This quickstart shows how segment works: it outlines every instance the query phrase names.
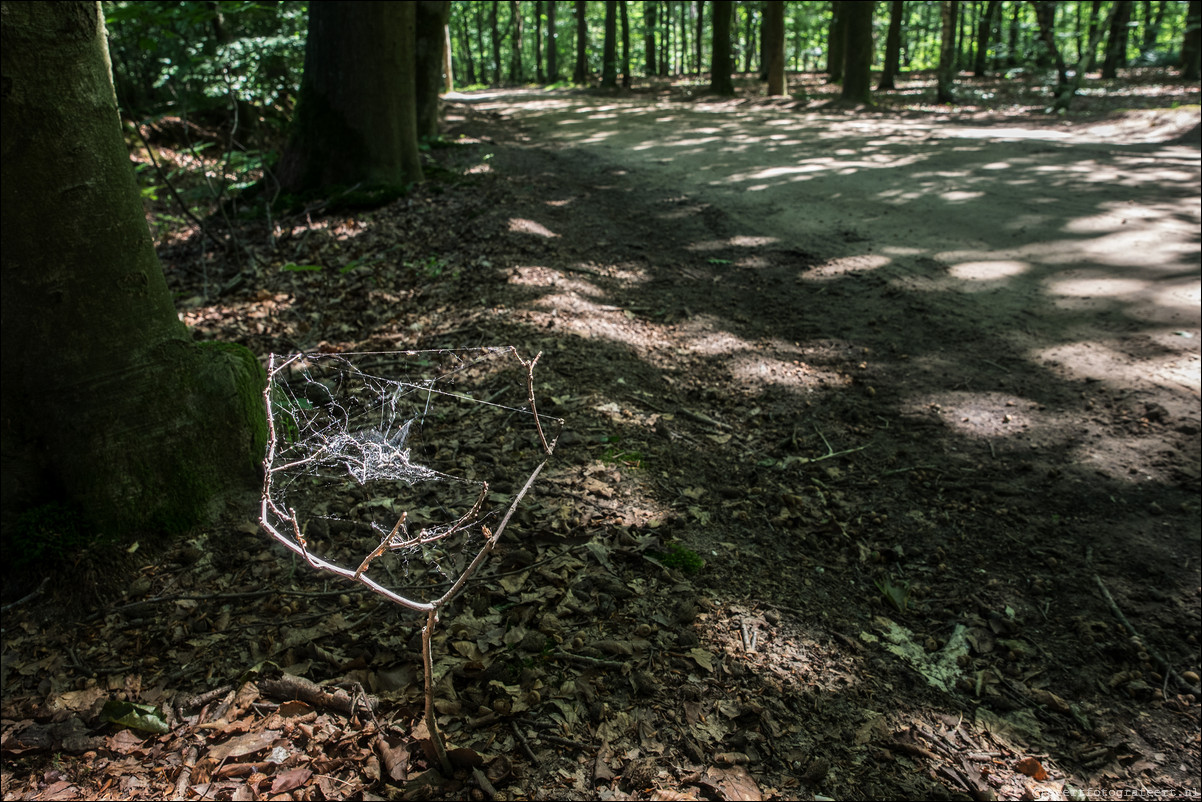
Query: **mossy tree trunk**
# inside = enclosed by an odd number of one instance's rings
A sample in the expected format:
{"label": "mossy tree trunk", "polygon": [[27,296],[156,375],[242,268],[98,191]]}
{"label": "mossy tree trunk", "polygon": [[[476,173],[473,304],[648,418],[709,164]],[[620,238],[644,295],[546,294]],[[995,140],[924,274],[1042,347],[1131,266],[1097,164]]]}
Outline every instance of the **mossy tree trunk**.
{"label": "mossy tree trunk", "polygon": [[178,531],[206,518],[226,490],[257,487],[267,431],[261,395],[265,375],[255,355],[237,345],[193,343],[179,319],[153,248],[119,120],[100,4],[95,2],[2,3],[0,65],[3,74],[2,115],[2,314],[2,496],[6,525],[24,510],[50,503],[80,510],[80,524],[98,532],[151,534]]}
{"label": "mossy tree trunk", "polygon": [[946,104],[955,102],[953,87],[957,70],[957,54],[955,44],[955,37],[958,15],[958,0],[940,0],[941,32],[940,58],[938,66],[936,94],[938,103]]}
{"label": "mossy tree trunk", "polygon": [[416,8],[415,59],[415,74],[417,133],[418,138],[434,139],[438,134],[439,112],[439,92],[445,85],[443,72],[448,62],[444,56],[447,26],[451,8],[449,0],[422,0],[414,4]]}
{"label": "mossy tree trunk", "polygon": [[304,68],[297,111],[289,144],[276,171],[283,187],[292,192],[337,188],[364,190],[399,189],[422,179],[417,137],[415,74],[416,3],[351,0],[336,3],[326,0],[311,3]]}

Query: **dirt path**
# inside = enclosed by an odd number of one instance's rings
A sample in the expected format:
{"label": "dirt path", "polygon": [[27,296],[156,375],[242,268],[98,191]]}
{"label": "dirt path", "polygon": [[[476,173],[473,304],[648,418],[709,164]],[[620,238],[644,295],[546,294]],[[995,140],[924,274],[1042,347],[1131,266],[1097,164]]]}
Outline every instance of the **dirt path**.
{"label": "dirt path", "polygon": [[[430,151],[432,182],[379,211],[288,217],[252,268],[221,266],[189,228],[168,231],[159,255],[195,337],[243,342],[260,354],[512,345],[537,363],[539,410],[567,420],[555,455],[486,566],[442,620],[435,644],[439,720],[462,765],[451,781],[438,775],[415,726],[421,718],[420,617],[398,615],[365,591],[308,570],[257,531],[257,499],[235,507],[228,521],[146,559],[130,582],[105,551],[76,560],[49,584],[76,606],[94,588],[84,620],[71,622],[50,602],[5,611],[2,794],[7,798],[95,798],[117,786],[125,798],[349,798],[536,799],[1096,798],[1140,794],[1198,797],[1200,669],[1199,158],[1196,109],[1130,112],[1067,125],[1024,113],[950,116],[937,111],[847,112],[753,102],[710,103],[673,91],[614,98],[580,93],[490,92],[452,99],[446,121],[451,147]],[[317,682],[379,697],[371,721],[316,702],[270,696],[282,669]],[[465,430],[445,446],[501,491],[515,480],[496,432]],[[112,697],[177,711],[160,736],[106,724],[97,712]],[[443,578],[414,558],[402,581],[436,587]],[[353,551],[344,538],[313,531],[308,548]],[[241,242],[266,243],[261,221],[247,221]],[[350,516],[356,498],[334,495],[327,512]]]}

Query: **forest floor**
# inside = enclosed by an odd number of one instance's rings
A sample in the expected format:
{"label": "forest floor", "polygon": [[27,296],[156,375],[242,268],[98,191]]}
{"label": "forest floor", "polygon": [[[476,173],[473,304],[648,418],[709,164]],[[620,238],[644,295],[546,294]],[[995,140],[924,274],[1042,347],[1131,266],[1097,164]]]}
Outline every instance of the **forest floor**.
{"label": "forest floor", "polygon": [[[477,799],[1194,798],[1202,792],[1199,340],[1199,87],[1161,83],[1163,75],[1087,96],[1074,114],[1053,118],[1011,81],[968,85],[961,108],[924,105],[930,83],[903,87],[871,110],[840,107],[813,85],[811,99],[715,98],[680,82],[615,93],[513,89],[456,94],[447,105],[446,143],[428,153],[431,181],[381,210],[282,220],[276,244],[246,222],[258,266],[225,267],[189,225],[157,227],[167,278],[196,337],[242,341],[258,353],[507,346],[533,357],[540,410],[566,419],[554,458],[488,567],[444,617],[436,643],[440,720],[461,770],[450,782],[430,769],[420,736],[419,618],[385,614],[371,595],[307,569],[258,531],[253,500],[173,550],[154,553],[78,623],[50,617],[57,607],[24,604],[4,614],[3,798]],[[154,736],[102,722],[99,711],[112,697],[157,706],[166,732]],[[370,692],[379,702],[369,717],[344,696],[279,693],[289,675]],[[67,580],[82,588],[106,569],[79,565]]]}

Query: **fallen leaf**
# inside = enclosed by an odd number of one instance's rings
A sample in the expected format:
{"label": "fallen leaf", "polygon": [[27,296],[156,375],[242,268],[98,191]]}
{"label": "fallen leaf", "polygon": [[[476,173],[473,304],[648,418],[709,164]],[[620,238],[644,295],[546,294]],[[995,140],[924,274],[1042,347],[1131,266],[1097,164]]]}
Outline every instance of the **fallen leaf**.
{"label": "fallen leaf", "polygon": [[1021,760],[1016,764],[1015,769],[1023,774],[1041,782],[1047,780],[1049,775],[1039,761],[1032,757],[1028,757]]}

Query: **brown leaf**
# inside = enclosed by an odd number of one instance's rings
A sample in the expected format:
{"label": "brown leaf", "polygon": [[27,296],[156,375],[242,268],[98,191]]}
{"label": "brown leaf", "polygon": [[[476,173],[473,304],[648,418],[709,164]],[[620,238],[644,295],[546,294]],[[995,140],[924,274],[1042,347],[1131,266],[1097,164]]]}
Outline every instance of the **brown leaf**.
{"label": "brown leaf", "polygon": [[292,769],[280,774],[276,775],[272,783],[271,792],[275,794],[285,793],[299,787],[303,786],[313,774],[310,769],[301,767]]}
{"label": "brown leaf", "polygon": [[219,762],[226,759],[243,757],[269,748],[274,741],[281,736],[278,730],[265,730],[260,732],[250,733],[232,738],[224,743],[213,746],[208,753],[208,757]]}
{"label": "brown leaf", "polygon": [[1041,782],[1047,780],[1049,775],[1039,761],[1032,757],[1028,757],[1021,760],[1015,765],[1015,769],[1023,774]]}

